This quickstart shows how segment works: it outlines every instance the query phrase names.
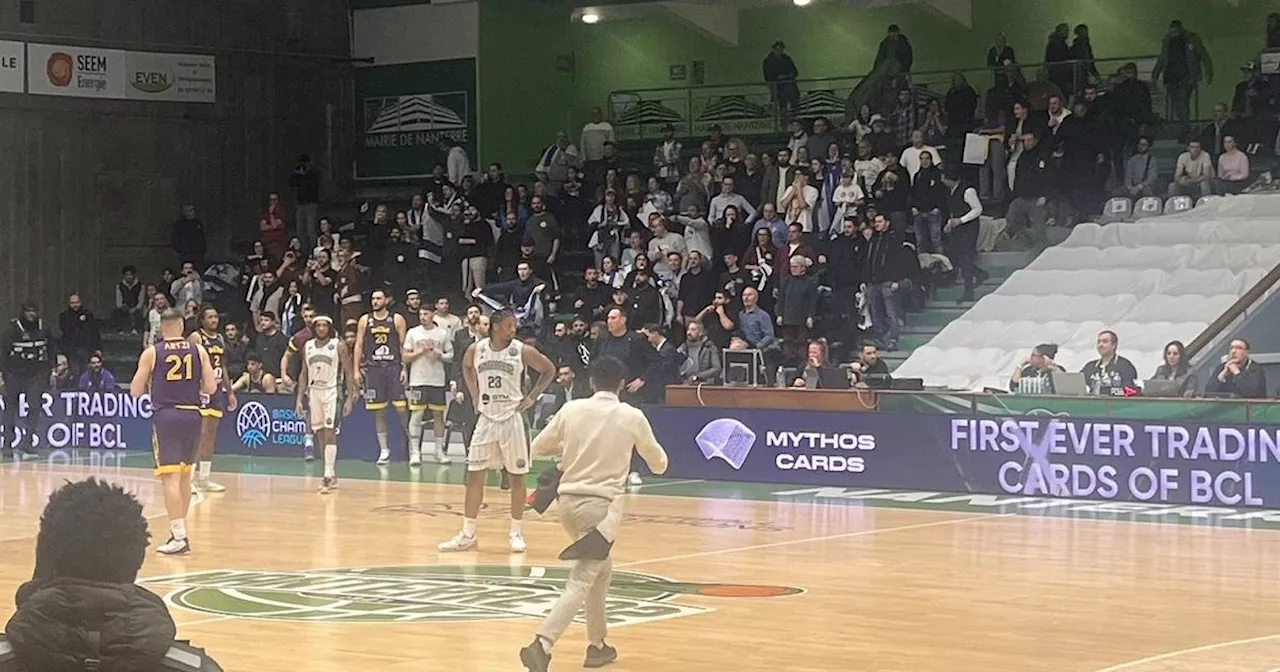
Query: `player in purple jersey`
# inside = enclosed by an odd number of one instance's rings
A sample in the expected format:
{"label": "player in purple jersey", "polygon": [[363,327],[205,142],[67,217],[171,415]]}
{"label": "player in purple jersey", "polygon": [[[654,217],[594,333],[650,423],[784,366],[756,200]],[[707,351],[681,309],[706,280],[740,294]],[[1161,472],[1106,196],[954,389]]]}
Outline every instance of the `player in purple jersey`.
{"label": "player in purple jersey", "polygon": [[225,413],[235,411],[237,407],[237,401],[227,376],[225,359],[227,350],[225,340],[219,329],[220,314],[213,306],[206,305],[198,312],[199,326],[187,339],[193,344],[199,345],[208,353],[216,380],[216,389],[206,405],[200,409],[203,418],[196,473],[193,479],[193,488],[198,491],[218,493],[225,491],[225,487],[211,480],[211,465],[216,442],[217,427]]}
{"label": "player in purple jersey", "polygon": [[152,412],[155,471],[162,483],[166,511],[170,521],[171,537],[156,550],[169,556],[190,553],[185,523],[191,492],[191,472],[197,453],[202,424],[200,411],[217,388],[217,378],[208,353],[202,346],[183,338],[184,319],[180,311],[168,308],[160,316],[161,341],[147,347],[140,356],[136,372],[130,386],[132,397],[139,398],[150,393]]}
{"label": "player in purple jersey", "polygon": [[355,361],[357,368],[357,381],[363,385],[366,408],[374,413],[376,434],[380,450],[377,465],[387,465],[390,461],[385,409],[390,403],[395,409],[406,438],[408,434],[408,417],[405,390],[407,374],[402,358],[402,347],[406,338],[407,326],[403,317],[387,310],[387,294],[380,289],[370,292],[371,310],[358,320],[355,350]]}

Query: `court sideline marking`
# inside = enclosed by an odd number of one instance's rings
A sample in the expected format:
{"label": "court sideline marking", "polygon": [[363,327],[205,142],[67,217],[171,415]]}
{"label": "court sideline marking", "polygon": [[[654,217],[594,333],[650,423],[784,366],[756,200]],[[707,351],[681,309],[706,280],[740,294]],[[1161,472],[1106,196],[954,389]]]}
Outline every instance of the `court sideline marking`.
{"label": "court sideline marking", "polygon": [[713,550],[616,564],[614,568],[621,568],[706,557],[795,545],[799,544],[869,536],[884,533],[906,531],[1015,516],[1015,513],[1002,513],[1000,514],[990,514],[892,527],[878,528],[824,536],[789,540],[749,546]]}
{"label": "court sideline marking", "polygon": [[1262,642],[1280,638],[1280,634],[1273,634],[1257,637],[1226,641],[1158,654],[1114,665],[1096,671],[1099,672],[1118,672],[1122,670],[1127,670],[1140,665],[1151,663],[1191,654],[1211,651],[1236,646]]}

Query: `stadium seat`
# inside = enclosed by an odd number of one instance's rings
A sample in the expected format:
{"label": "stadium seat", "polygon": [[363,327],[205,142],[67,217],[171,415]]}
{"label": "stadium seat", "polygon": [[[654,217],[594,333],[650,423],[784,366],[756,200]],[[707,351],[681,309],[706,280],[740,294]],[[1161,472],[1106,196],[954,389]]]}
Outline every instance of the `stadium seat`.
{"label": "stadium seat", "polygon": [[1134,205],[1131,199],[1124,197],[1116,197],[1108,200],[1104,206],[1102,214],[1098,223],[1107,224],[1117,222],[1128,221],[1132,218]]}
{"label": "stadium seat", "polygon": [[1215,200],[1223,198],[1222,196],[1214,195],[1201,196],[1196,203],[1196,207],[1201,207]]}
{"label": "stadium seat", "polygon": [[1138,200],[1134,209],[1134,216],[1135,220],[1139,220],[1151,217],[1159,216],[1163,214],[1163,202],[1160,197],[1150,196]]}
{"label": "stadium seat", "polygon": [[1164,214],[1169,215],[1182,213],[1191,210],[1195,204],[1191,197],[1183,195],[1177,195],[1169,198],[1165,203]]}

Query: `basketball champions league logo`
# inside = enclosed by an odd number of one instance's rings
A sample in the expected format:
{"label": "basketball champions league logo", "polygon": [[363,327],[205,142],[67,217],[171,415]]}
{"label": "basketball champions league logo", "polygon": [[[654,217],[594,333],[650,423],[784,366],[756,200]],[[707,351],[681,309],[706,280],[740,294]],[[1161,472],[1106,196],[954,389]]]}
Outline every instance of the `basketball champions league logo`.
{"label": "basketball champions league logo", "polygon": [[271,432],[271,417],[264,405],[256,401],[250,401],[242,406],[237,414],[236,425],[237,434],[244,445],[249,448],[254,449],[260,448],[268,442]]}

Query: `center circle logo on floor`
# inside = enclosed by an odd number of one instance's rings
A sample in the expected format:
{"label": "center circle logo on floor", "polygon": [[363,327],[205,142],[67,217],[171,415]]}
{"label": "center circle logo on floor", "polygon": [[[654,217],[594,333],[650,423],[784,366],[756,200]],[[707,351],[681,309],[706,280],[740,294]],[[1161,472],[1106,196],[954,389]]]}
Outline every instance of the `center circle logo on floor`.
{"label": "center circle logo on floor", "polygon": [[236,418],[236,430],[241,441],[246,447],[254,449],[260,448],[268,442],[271,432],[271,417],[266,407],[258,401],[249,401],[241,406]]}
{"label": "center circle logo on floor", "polygon": [[[528,566],[442,564],[300,571],[214,570],[147,579],[141,583],[171,588],[167,601],[186,610],[236,618],[304,622],[434,622],[539,620],[544,617],[568,582],[569,568]],[[611,626],[632,625],[713,612],[704,600],[697,605],[680,602],[681,597],[726,598],[772,598],[803,594],[804,589],[780,586],[680,582],[659,576],[615,569],[606,603]]]}

